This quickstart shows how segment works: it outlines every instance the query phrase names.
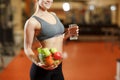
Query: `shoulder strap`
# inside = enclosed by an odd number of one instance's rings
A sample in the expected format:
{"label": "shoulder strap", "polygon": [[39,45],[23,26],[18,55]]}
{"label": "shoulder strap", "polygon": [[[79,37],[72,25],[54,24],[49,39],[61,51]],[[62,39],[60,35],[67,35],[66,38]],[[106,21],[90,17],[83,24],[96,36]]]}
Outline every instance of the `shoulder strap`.
{"label": "shoulder strap", "polygon": [[34,18],[38,21],[40,22],[40,18],[39,18],[36,16],[31,16]]}
{"label": "shoulder strap", "polygon": [[43,20],[36,16],[31,16],[34,18],[40,23],[41,27],[42,27],[43,24]]}

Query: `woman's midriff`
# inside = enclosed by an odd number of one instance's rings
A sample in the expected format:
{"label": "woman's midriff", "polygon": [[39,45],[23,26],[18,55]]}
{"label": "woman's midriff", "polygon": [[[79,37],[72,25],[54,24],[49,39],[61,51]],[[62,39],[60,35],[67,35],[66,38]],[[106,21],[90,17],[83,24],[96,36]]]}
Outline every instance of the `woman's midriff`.
{"label": "woman's midriff", "polygon": [[42,48],[46,48],[45,47],[50,49],[51,48],[55,48],[60,52],[62,53],[63,44],[63,40],[64,36],[62,35],[58,35],[60,36],[56,36],[52,38],[48,39],[45,40],[41,42]]}

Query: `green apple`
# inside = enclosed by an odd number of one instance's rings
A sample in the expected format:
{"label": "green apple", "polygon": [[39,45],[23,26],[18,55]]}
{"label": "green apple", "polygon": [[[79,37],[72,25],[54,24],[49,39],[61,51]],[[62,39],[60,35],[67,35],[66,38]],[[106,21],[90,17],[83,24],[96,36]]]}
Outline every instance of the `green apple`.
{"label": "green apple", "polygon": [[57,49],[55,48],[51,48],[50,51],[53,55],[55,52],[57,52]]}
{"label": "green apple", "polygon": [[41,54],[42,52],[42,48],[37,48],[38,53]]}
{"label": "green apple", "polygon": [[55,60],[54,63],[56,65],[57,65],[61,62],[59,60]]}
{"label": "green apple", "polygon": [[48,48],[44,48],[43,47],[42,52],[45,56],[46,57],[51,55],[51,53]]}

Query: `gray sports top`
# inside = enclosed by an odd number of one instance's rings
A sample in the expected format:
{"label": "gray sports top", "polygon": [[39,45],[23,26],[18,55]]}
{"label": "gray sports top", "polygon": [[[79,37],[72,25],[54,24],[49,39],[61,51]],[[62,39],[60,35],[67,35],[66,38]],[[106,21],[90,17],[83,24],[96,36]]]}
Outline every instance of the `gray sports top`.
{"label": "gray sports top", "polygon": [[54,16],[56,20],[56,24],[51,24],[40,18],[36,16],[32,16],[41,24],[41,31],[39,35],[38,34],[37,39],[41,41],[55,36],[58,35],[63,34],[64,30],[64,26],[63,25],[60,21],[57,16],[53,15]]}

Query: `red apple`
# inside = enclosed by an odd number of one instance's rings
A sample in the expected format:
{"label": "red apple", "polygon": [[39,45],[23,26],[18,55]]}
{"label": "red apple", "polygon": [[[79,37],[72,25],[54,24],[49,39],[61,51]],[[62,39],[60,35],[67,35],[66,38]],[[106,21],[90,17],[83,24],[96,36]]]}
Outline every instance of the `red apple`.
{"label": "red apple", "polygon": [[58,60],[62,59],[61,53],[60,52],[56,52],[53,54],[53,58],[56,60]]}

